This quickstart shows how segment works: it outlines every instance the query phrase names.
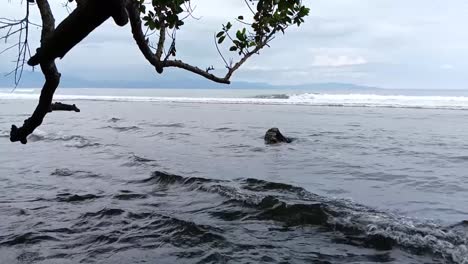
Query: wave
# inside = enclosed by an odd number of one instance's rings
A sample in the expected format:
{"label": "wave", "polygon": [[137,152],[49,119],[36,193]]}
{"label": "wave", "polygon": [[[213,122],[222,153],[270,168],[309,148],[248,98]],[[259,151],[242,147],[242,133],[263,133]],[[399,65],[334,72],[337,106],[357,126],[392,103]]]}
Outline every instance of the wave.
{"label": "wave", "polygon": [[9,138],[10,136],[10,131],[2,130],[0,130],[0,138]]}
{"label": "wave", "polygon": [[151,124],[149,125],[153,127],[164,128],[181,128],[185,127],[185,125],[181,123],[169,123],[167,124]]}
{"label": "wave", "polygon": [[94,200],[99,198],[101,197],[93,194],[86,194],[82,195],[66,193],[62,193],[57,195],[56,201],[61,202],[66,202],[70,203],[75,202],[81,202],[90,200]]}
{"label": "wave", "polygon": [[157,164],[155,160],[150,159],[138,156],[134,154],[130,157],[130,158],[128,162],[126,162],[121,166],[129,167],[146,166],[146,165],[153,166],[157,166]]}
{"label": "wave", "polygon": [[112,198],[119,200],[136,200],[145,199],[149,196],[148,195],[141,193],[134,193],[130,191],[126,190],[121,190],[119,194],[114,195],[114,197]]}
{"label": "wave", "polygon": [[[395,95],[357,94],[327,94],[304,93],[300,94],[285,94],[261,95],[245,98],[214,98],[208,97],[204,98],[188,97],[165,97],[143,96],[105,96],[83,95],[63,95],[57,94],[53,99],[60,100],[76,100],[131,102],[162,102],[185,103],[204,103],[227,104],[234,104],[299,105],[324,106],[347,107],[376,107],[399,108],[443,109],[468,110],[468,97],[464,96],[417,96]],[[0,92],[0,100],[38,100],[39,94],[19,93],[4,93]]]}
{"label": "wave", "polygon": [[396,248],[419,255],[430,254],[437,258],[447,260],[451,263],[468,263],[468,238],[464,228],[467,223],[451,226],[443,226],[429,221],[425,222],[400,216],[387,212],[383,212],[345,200],[332,199],[311,193],[300,187],[250,178],[231,181],[173,175],[164,172],[156,171],[151,177],[132,183],[179,187],[185,188],[189,191],[199,191],[215,194],[224,198],[224,202],[209,214],[213,216],[228,221],[272,221],[279,222],[287,228],[314,226],[319,226],[322,231],[334,235],[334,242],[384,250],[389,250]]}
{"label": "wave", "polygon": [[260,95],[254,96],[254,98],[267,99],[288,99],[291,97],[287,94],[270,94],[266,95]]}
{"label": "wave", "polygon": [[40,90],[32,89],[14,89],[14,92],[17,93],[31,93],[40,92]]}
{"label": "wave", "polygon": [[87,171],[77,170],[72,170],[65,168],[61,168],[63,169],[55,169],[51,174],[51,176],[66,177],[88,178],[96,178],[101,177],[101,175],[91,172]]}
{"label": "wave", "polygon": [[103,128],[109,128],[114,130],[118,132],[125,132],[141,130],[141,128],[137,126],[107,126]]}
{"label": "wave", "polygon": [[[467,235],[468,221],[450,226],[443,226],[433,222],[411,219],[374,209],[345,200],[333,199],[314,194],[298,186],[250,178],[227,180],[180,176],[156,170],[150,177],[128,179],[127,183],[110,188],[111,193],[85,188],[79,191],[63,190],[47,199],[35,199],[34,209],[43,204],[49,207],[46,211],[34,213],[40,215],[34,222],[28,223],[27,230],[23,229],[23,225],[0,234],[0,247],[27,247],[42,253],[31,257],[30,262],[40,262],[42,258],[59,263],[68,258],[73,262],[132,263],[155,256],[162,262],[191,263],[259,263],[263,262],[282,263],[449,263],[459,264],[468,262]],[[52,175],[74,177],[86,176],[86,172],[58,169]],[[53,209],[56,216],[49,221],[40,216]],[[45,246],[55,248],[52,255],[40,250]]]}
{"label": "wave", "polygon": [[379,107],[400,108],[419,108],[452,109],[468,109],[468,97],[462,96],[417,96],[395,95],[356,94],[317,94],[306,93],[302,94],[290,95],[290,100],[298,102],[306,102],[311,104],[333,106]]}
{"label": "wave", "polygon": [[98,147],[102,145],[101,144],[93,141],[92,139],[79,135],[64,135],[57,133],[50,133],[37,129],[32,134],[27,137],[30,142],[38,142],[42,141],[47,142],[64,142],[66,147],[80,148],[94,147]]}
{"label": "wave", "polygon": [[216,132],[234,133],[242,131],[237,129],[226,127],[222,127],[214,129],[211,131]]}
{"label": "wave", "polygon": [[0,245],[5,246],[25,245],[29,245],[39,243],[41,243],[45,241],[58,241],[58,239],[52,236],[44,235],[39,233],[33,232],[29,232],[19,235],[13,235],[9,237],[7,237],[2,241],[0,241]]}
{"label": "wave", "polygon": [[116,118],[114,117],[110,119],[109,118],[108,122],[112,123],[116,123],[122,120],[120,118]]}

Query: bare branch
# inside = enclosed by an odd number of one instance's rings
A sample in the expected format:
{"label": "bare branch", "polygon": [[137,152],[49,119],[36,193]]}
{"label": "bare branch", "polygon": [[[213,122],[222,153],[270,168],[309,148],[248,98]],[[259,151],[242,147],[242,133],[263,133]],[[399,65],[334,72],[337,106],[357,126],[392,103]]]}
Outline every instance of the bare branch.
{"label": "bare branch", "polygon": [[13,45],[6,48],[0,52],[0,55],[11,49],[16,47],[16,46],[20,45],[20,43],[17,43],[13,44]]}
{"label": "bare branch", "polygon": [[255,15],[256,13],[252,8],[248,2],[247,0],[244,0],[246,5],[247,5],[252,14]]}
{"label": "bare branch", "polygon": [[219,48],[216,38],[216,35],[214,35],[214,42],[218,53],[224,62],[226,67],[229,68],[227,67],[231,67],[230,66],[224,57],[222,53]]}
{"label": "bare branch", "polygon": [[17,48],[17,54],[16,58],[14,62],[15,66],[14,70],[6,75],[7,76],[14,74],[14,78],[15,88],[18,86],[22,76],[26,62],[26,56],[30,55],[29,42],[29,25],[34,23],[29,22],[30,6],[29,0],[27,1],[25,7],[26,7],[25,14],[24,18],[19,20],[15,20],[4,18],[0,18],[0,30],[4,29],[8,29],[7,33],[4,36],[0,37],[0,40],[4,40],[6,44],[9,38],[16,35],[18,36],[16,44],[8,47],[0,51],[0,55],[10,50],[15,47]]}
{"label": "bare branch", "polygon": [[192,14],[195,12],[196,8],[196,6],[192,7],[191,2],[192,1],[188,1],[188,5],[187,2],[184,2],[184,6],[187,13],[187,15],[180,20],[184,20],[188,18],[189,17],[193,18],[195,20],[199,20],[202,18],[198,17],[196,17]]}

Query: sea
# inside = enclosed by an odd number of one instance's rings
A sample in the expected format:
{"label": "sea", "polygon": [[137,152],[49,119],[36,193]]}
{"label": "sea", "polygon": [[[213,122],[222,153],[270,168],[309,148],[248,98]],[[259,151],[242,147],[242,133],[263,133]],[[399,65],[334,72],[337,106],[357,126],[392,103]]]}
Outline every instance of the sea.
{"label": "sea", "polygon": [[[58,89],[54,101],[77,105],[81,112],[52,112],[28,139],[28,144],[11,143],[8,137],[11,125],[21,125],[34,109],[40,92],[38,88],[0,90],[0,263],[113,263],[402,263],[468,263],[468,91],[402,90],[371,89],[360,91],[353,90],[223,89]],[[264,140],[265,131],[276,126],[284,135],[293,139],[291,144],[265,145]]]}

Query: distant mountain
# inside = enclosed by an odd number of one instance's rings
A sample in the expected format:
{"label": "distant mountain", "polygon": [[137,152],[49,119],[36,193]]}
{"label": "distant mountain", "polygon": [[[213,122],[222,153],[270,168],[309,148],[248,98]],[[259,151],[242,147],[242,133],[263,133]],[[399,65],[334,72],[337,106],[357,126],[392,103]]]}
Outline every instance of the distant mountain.
{"label": "distant mountain", "polygon": [[[195,89],[285,89],[315,90],[324,91],[336,90],[345,91],[359,91],[376,89],[378,88],[344,83],[315,83],[299,85],[271,85],[266,83],[248,82],[234,82],[230,85],[219,84],[202,78],[164,78],[164,77],[139,80],[88,80],[68,75],[63,75],[61,81],[60,87],[63,88],[172,88]],[[42,87],[44,81],[43,76],[40,72],[24,72],[21,82],[18,88],[35,88]],[[12,88],[14,85],[13,79],[0,76],[0,87],[5,88]]]}

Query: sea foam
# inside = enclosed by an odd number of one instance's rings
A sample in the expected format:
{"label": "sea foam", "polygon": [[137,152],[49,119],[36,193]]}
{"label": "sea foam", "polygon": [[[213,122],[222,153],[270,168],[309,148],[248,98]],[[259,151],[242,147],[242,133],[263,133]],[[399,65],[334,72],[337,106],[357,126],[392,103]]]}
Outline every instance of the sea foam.
{"label": "sea foam", "polygon": [[[192,103],[235,104],[285,105],[336,106],[345,107],[374,107],[407,108],[442,109],[449,109],[468,110],[468,96],[419,96],[397,95],[357,94],[351,94],[302,93],[300,94],[260,95],[249,97],[226,97],[222,98],[214,97],[169,97],[147,96],[123,96],[101,95],[72,95],[58,94],[54,96],[54,100],[65,101],[107,101],[130,102],[161,102],[184,103]],[[37,100],[39,97],[38,90],[33,92],[29,91],[13,92],[15,93],[0,92],[0,100]]]}

